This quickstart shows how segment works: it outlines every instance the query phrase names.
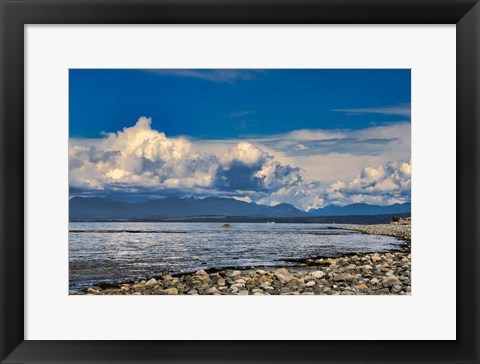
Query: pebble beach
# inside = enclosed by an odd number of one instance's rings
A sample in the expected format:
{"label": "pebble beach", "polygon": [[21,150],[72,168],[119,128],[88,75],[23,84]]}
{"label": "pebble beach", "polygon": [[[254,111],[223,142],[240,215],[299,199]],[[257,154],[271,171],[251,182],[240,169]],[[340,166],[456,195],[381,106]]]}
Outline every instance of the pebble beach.
{"label": "pebble beach", "polygon": [[398,250],[386,252],[374,252],[333,257],[313,257],[295,261],[295,266],[281,267],[247,267],[217,270],[200,270],[191,273],[150,278],[151,279],[112,285],[103,285],[79,291],[70,291],[69,295],[411,295],[411,223],[410,219],[402,219],[389,224],[345,226],[338,227],[338,229],[358,231],[365,234],[384,235],[396,237],[404,242]]}

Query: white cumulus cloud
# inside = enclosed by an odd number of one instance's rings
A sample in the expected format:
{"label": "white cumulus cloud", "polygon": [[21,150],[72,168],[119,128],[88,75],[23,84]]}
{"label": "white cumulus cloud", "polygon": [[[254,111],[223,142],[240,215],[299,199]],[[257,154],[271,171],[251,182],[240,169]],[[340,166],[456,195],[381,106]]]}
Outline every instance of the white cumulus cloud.
{"label": "white cumulus cloud", "polygon": [[411,197],[411,166],[409,162],[396,161],[373,167],[366,167],[356,177],[349,181],[337,181],[328,185],[318,181],[300,181],[296,184],[283,187],[268,195],[260,197],[258,201],[263,204],[272,205],[282,202],[289,203],[305,210],[324,207],[331,204],[343,206],[354,203],[366,203],[380,205],[409,202]]}
{"label": "white cumulus cloud", "polygon": [[94,140],[71,139],[69,151],[70,171],[70,186],[80,189],[104,189],[132,191],[146,189],[153,191],[172,190],[211,194],[221,191],[231,192],[238,191],[273,191],[300,179],[299,170],[275,161],[273,157],[252,143],[240,142],[230,148],[228,152],[221,155],[197,151],[194,144],[185,137],[171,138],[162,133],[152,129],[150,119],[141,117],[135,125],[118,132],[105,134],[103,138]]}
{"label": "white cumulus cloud", "polygon": [[332,184],[325,190],[325,195],[330,202],[334,204],[342,205],[359,202],[385,205],[410,201],[411,181],[411,164],[408,162],[396,161],[373,167],[365,167],[358,176],[349,182],[338,181]]}
{"label": "white cumulus cloud", "polygon": [[173,187],[179,188],[186,187],[209,187],[213,181],[212,175],[216,169],[216,160],[210,156],[196,152],[191,142],[185,138],[167,138],[165,134],[151,129],[151,119],[142,116],[134,126],[126,128],[116,133],[105,134],[105,137],[93,142],[82,144],[82,140],[72,140],[70,147],[70,183],[73,187],[103,189],[107,187],[114,188],[146,188],[159,189]]}

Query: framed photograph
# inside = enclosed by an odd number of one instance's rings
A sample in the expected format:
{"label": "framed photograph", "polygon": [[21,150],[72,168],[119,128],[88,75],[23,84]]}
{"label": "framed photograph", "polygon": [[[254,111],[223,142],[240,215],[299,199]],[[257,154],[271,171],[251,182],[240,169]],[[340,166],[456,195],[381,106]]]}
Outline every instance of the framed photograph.
{"label": "framed photograph", "polygon": [[1,311],[1,363],[63,362],[67,363],[126,362],[295,362],[478,363],[479,229],[479,146],[480,6],[477,1],[303,1],[299,2],[203,1],[18,1],[2,0],[1,79]]}

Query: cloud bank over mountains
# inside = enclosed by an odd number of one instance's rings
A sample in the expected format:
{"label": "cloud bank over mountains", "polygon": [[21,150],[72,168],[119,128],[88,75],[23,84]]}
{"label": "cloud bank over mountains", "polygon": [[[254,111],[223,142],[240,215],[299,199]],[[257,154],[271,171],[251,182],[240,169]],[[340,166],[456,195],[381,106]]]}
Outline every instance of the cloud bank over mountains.
{"label": "cloud bank over mountains", "polygon": [[152,193],[162,195],[224,196],[271,205],[286,202],[303,209],[316,208],[331,204],[345,205],[350,203],[363,202],[382,205],[410,201],[411,168],[410,163],[410,123],[399,123],[357,130],[299,130],[284,134],[258,137],[253,136],[232,140],[196,140],[185,137],[168,137],[163,133],[152,129],[150,119],[141,117],[135,125],[114,133],[107,133],[97,139],[70,139],[69,154],[69,169],[70,187],[80,194],[96,191],[98,196],[104,191],[123,193]]}

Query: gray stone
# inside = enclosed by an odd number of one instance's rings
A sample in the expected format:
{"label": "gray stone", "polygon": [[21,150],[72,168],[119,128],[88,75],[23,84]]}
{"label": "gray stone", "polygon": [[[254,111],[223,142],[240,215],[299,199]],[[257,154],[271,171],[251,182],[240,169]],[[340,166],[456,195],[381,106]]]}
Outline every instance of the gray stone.
{"label": "gray stone", "polygon": [[146,282],[145,285],[146,286],[151,287],[156,285],[157,284],[157,280],[154,278],[152,278]]}
{"label": "gray stone", "polygon": [[382,283],[384,287],[386,287],[401,286],[401,282],[400,281],[397,277],[392,275],[393,276],[389,276],[383,279]]}
{"label": "gray stone", "polygon": [[212,287],[208,289],[207,288],[206,293],[211,295],[220,294],[220,292],[216,287]]}
{"label": "gray stone", "polygon": [[217,282],[218,285],[221,286],[225,286],[226,282],[226,280],[224,279],[219,279]]}
{"label": "gray stone", "polygon": [[344,281],[350,281],[354,280],[355,277],[352,275],[348,273],[341,273],[339,274],[335,274],[333,278],[333,279],[335,282]]}
{"label": "gray stone", "polygon": [[167,294],[168,295],[178,295],[178,289],[174,287],[170,288],[168,288],[164,290],[163,289],[163,293]]}
{"label": "gray stone", "polygon": [[315,272],[311,272],[310,275],[318,279],[322,279],[325,275],[325,273],[321,271],[313,271]]}
{"label": "gray stone", "polygon": [[287,269],[285,268],[280,268],[276,270],[275,270],[274,274],[279,281],[284,284],[290,281],[292,277],[290,277],[290,275]]}
{"label": "gray stone", "polygon": [[395,287],[394,285],[391,289],[391,292],[396,294],[401,292],[402,291],[402,287],[397,285]]}

